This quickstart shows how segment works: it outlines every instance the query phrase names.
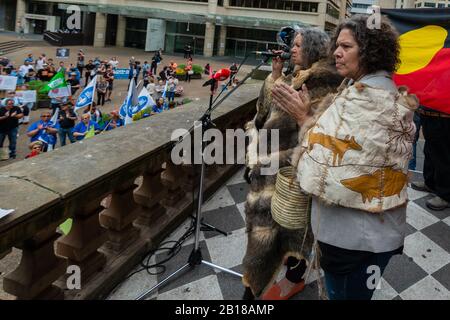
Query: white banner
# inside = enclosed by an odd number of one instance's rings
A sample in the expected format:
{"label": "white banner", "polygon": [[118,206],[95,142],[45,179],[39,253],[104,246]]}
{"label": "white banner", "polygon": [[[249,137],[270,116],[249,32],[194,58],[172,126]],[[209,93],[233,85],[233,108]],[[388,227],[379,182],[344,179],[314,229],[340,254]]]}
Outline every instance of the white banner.
{"label": "white banner", "polygon": [[27,103],[36,102],[36,90],[25,90],[23,91],[16,91],[16,97],[20,98],[21,99],[23,103]]}
{"label": "white banner", "polygon": [[17,79],[19,78],[12,76],[8,76],[0,75],[0,90],[14,90],[16,89]]}
{"label": "white banner", "polygon": [[71,96],[71,86],[69,85],[66,87],[56,88],[50,91],[49,91],[48,95],[50,98],[65,97]]}

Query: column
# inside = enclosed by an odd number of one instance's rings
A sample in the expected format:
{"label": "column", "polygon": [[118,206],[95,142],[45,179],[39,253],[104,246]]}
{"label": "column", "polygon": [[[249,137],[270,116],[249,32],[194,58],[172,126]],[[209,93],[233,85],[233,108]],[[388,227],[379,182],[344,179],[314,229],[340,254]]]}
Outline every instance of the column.
{"label": "column", "polygon": [[106,242],[106,230],[101,227],[99,221],[99,214],[104,208],[100,203],[102,199],[98,199],[86,203],[80,206],[73,217],[72,227],[69,233],[58,240],[56,244],[56,255],[67,258],[67,265],[75,265],[79,267],[81,271],[81,286],[83,287],[89,278],[103,268],[106,263],[106,256],[97,250]]}
{"label": "column", "polygon": [[204,57],[210,57],[213,55],[214,43],[215,28],[215,24],[208,22],[206,22],[205,34],[204,47]]}
{"label": "column", "polygon": [[226,41],[227,27],[222,25],[220,28],[219,49],[218,47],[218,56],[224,56],[225,54],[226,45]]}
{"label": "column", "polygon": [[161,175],[163,171],[160,165],[152,168],[146,173],[144,175],[142,184],[134,193],[135,202],[144,207],[140,215],[136,221],[136,223],[141,225],[150,226],[167,211],[160,203],[160,202],[167,194],[168,189],[162,184]]}
{"label": "column", "polygon": [[133,226],[133,222],[141,213],[142,209],[135,201],[133,196],[136,186],[133,179],[121,184],[112,194],[111,202],[108,208],[101,212],[100,217],[100,223],[103,227],[108,229],[108,237],[109,241],[105,245],[117,253],[126,248],[139,237],[139,230]]}
{"label": "column", "polygon": [[119,47],[123,47],[125,46],[125,42],[126,24],[126,17],[121,15],[119,15],[118,18],[117,29],[116,42],[116,46]]}
{"label": "column", "polygon": [[22,251],[22,258],[18,267],[13,271],[5,276],[3,283],[3,287],[5,291],[16,296],[19,299],[52,299],[59,300],[64,298],[63,291],[59,288],[52,284],[66,272],[66,264],[64,260],[56,256],[54,250],[54,242],[60,236],[56,231],[57,224],[52,224],[40,232],[30,239],[24,241],[20,248]]}
{"label": "column", "polygon": [[105,38],[107,22],[107,15],[103,13],[97,12],[96,15],[95,27],[94,36],[94,42],[93,46],[96,47],[105,47]]}
{"label": "column", "polygon": [[20,26],[24,27],[25,21],[23,20],[25,20],[24,16],[26,12],[26,1],[24,0],[17,0],[16,11],[15,31],[15,32],[19,32],[20,30]]}

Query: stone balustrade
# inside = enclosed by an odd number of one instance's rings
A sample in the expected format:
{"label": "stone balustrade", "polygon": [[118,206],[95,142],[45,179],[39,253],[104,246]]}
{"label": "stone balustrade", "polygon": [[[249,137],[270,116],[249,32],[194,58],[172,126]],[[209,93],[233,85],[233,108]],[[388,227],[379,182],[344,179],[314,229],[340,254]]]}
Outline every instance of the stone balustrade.
{"label": "stone balustrade", "polygon": [[[7,271],[6,275],[0,275],[3,281],[3,289],[9,297],[21,299],[102,299],[124,278],[149,250],[153,249],[192,212],[192,193],[198,186],[198,173],[193,172],[194,166],[189,164],[177,165],[172,163],[170,154],[173,144],[170,140],[173,130],[180,128],[189,129],[195,120],[199,118],[207,108],[207,98],[163,113],[62,148],[0,168],[0,209],[15,209],[12,214],[0,219],[0,259],[8,259],[12,247],[21,250],[21,259],[16,269]],[[241,87],[213,113],[213,120],[218,129],[223,131],[227,128],[243,128],[244,124],[253,117],[261,82],[254,82]],[[223,164],[208,166],[205,179],[206,198],[219,188],[240,166]],[[81,272],[81,289],[68,288],[67,284],[71,274],[67,272],[69,266],[77,266]],[[73,219],[70,232],[64,235],[58,226],[69,218]]]}

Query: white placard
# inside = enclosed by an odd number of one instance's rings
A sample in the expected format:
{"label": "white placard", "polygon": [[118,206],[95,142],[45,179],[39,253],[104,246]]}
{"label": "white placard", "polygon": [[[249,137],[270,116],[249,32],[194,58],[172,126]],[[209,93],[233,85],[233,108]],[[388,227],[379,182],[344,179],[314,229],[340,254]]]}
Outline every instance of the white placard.
{"label": "white placard", "polygon": [[26,90],[22,91],[16,91],[16,97],[20,98],[23,102],[24,103],[36,102],[36,90]]}
{"label": "white placard", "polygon": [[17,79],[19,78],[12,76],[8,76],[0,75],[0,90],[14,90],[16,89]]}
{"label": "white placard", "polygon": [[14,209],[4,209],[0,208],[0,219],[12,213],[13,211],[14,213]]}

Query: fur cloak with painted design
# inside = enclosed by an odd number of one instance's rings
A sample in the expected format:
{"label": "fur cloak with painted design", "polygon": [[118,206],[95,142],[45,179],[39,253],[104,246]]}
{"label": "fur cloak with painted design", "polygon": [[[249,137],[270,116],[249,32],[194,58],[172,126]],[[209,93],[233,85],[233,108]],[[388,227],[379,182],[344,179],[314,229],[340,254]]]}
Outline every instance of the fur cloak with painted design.
{"label": "fur cloak with painted design", "polygon": [[[272,281],[276,275],[284,257],[291,256],[301,259],[310,253],[313,240],[312,232],[307,232],[305,244],[302,249],[303,238],[306,230],[289,230],[276,223],[271,216],[271,199],[275,189],[276,174],[270,175],[261,175],[261,168],[271,166],[264,164],[269,159],[278,156],[279,168],[292,165],[292,152],[299,144],[299,136],[302,132],[295,121],[286,113],[273,104],[271,91],[275,83],[280,81],[290,84],[295,90],[299,90],[304,83],[307,87],[312,101],[310,116],[322,113],[321,106],[328,105],[322,101],[329,98],[335,94],[343,78],[337,74],[334,64],[324,60],[317,62],[309,69],[294,72],[294,76],[283,77],[274,82],[272,76],[268,76],[262,88],[257,104],[257,113],[253,120],[246,124],[246,129],[251,138],[247,151],[247,160],[254,159],[246,165],[250,169],[249,178],[251,182],[245,206],[246,224],[248,239],[246,254],[243,261],[244,271],[243,284],[250,288],[255,296],[259,296]],[[262,141],[258,141],[258,131],[266,128],[268,140],[264,142],[268,149],[267,156],[254,153]],[[271,152],[270,148],[271,144],[271,129],[279,129],[279,150]]]}

